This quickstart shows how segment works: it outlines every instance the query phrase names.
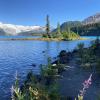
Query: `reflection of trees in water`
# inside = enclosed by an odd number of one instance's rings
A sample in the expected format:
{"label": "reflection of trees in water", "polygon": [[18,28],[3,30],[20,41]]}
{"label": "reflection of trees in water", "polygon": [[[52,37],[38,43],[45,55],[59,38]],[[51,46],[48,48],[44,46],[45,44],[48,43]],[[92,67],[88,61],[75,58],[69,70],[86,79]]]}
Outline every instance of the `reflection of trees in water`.
{"label": "reflection of trees in water", "polygon": [[[54,57],[55,54],[58,54],[60,51],[60,42],[49,42],[47,41],[45,45],[47,46],[45,46],[46,50],[44,52],[44,59],[48,59],[50,56],[51,58]],[[58,55],[56,55],[56,56],[57,56]]]}
{"label": "reflection of trees in water", "polygon": [[59,52],[60,52],[60,42],[56,42],[56,51]]}
{"label": "reflection of trees in water", "polygon": [[44,54],[43,53],[44,57],[44,60],[47,64],[47,60],[49,56],[50,48],[50,42],[46,41],[48,42],[45,42],[45,48],[43,52]]}

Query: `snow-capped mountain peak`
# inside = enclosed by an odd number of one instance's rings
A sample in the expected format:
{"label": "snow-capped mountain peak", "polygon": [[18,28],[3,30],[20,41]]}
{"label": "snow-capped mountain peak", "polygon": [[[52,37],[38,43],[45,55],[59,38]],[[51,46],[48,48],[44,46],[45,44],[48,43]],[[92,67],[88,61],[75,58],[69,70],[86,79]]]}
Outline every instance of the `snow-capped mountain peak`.
{"label": "snow-capped mountain peak", "polygon": [[[5,24],[1,22],[0,23],[0,34],[3,34],[4,33],[9,35],[18,35],[23,32],[34,32],[32,33],[36,32],[34,33],[40,33],[41,31],[41,33],[45,32],[45,27],[37,26],[29,26],[17,25],[9,24]],[[3,32],[3,33],[2,33],[2,32]]]}

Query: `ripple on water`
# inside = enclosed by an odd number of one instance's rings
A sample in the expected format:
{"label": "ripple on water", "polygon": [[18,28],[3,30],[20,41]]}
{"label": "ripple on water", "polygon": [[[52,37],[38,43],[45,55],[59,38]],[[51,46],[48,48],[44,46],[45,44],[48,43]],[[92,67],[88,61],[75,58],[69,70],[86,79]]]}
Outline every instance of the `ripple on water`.
{"label": "ripple on water", "polygon": [[[39,73],[39,65],[42,64],[46,64],[47,62],[47,57],[49,56],[53,58],[56,57],[61,50],[73,50],[79,42],[84,42],[86,47],[87,46],[90,44],[90,41],[85,40],[85,41],[64,41],[59,42],[53,41],[55,42],[38,41],[0,41],[0,100],[9,100],[10,90],[11,87],[14,82],[15,78],[15,73],[17,70],[21,81],[25,78],[26,74],[30,71],[28,70],[33,70],[34,73],[37,74]],[[36,67],[31,66],[32,64],[36,64]],[[44,53],[42,52],[45,51]]]}

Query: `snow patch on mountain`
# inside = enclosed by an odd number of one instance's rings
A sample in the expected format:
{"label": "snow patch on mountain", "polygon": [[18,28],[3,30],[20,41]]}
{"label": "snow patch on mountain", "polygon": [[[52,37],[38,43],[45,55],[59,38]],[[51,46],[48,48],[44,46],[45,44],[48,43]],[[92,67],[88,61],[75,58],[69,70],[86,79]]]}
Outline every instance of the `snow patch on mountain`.
{"label": "snow patch on mountain", "polygon": [[[0,30],[3,30],[3,32],[7,33],[5,34],[13,35],[17,35],[23,32],[30,32],[30,31],[34,33],[35,31],[35,33],[38,32],[43,32],[41,33],[45,32],[45,27],[37,26],[29,26],[17,25],[9,24],[5,24],[1,22],[0,23]],[[2,31],[0,31],[0,32],[1,32]]]}

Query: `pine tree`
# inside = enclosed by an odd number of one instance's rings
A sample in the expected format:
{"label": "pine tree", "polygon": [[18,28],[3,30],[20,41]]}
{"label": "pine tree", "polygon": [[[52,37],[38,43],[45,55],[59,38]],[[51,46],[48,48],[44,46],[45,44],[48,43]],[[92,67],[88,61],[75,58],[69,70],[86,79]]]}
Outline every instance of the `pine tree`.
{"label": "pine tree", "polygon": [[49,15],[47,15],[46,20],[46,32],[48,37],[51,38],[50,33],[50,24],[49,19]]}

